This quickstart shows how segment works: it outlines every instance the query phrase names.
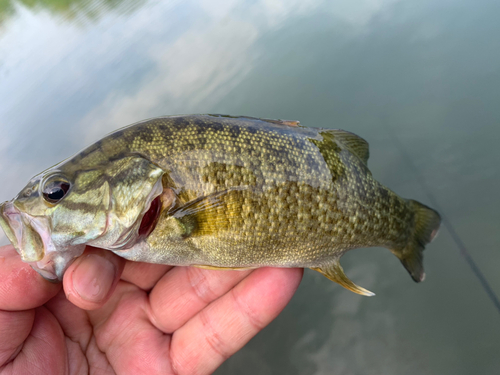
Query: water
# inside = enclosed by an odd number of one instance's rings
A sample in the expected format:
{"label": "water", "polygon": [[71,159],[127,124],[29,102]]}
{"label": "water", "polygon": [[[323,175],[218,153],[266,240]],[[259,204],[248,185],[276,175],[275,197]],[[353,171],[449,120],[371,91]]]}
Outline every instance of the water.
{"label": "water", "polygon": [[[305,125],[347,129],[369,140],[371,149],[370,168],[377,179],[405,197],[410,197],[428,204],[434,198],[496,293],[500,294],[499,224],[500,96],[499,1],[430,1],[366,0],[354,3],[350,0],[172,1],[4,1],[0,2],[0,195],[3,200],[12,198],[30,177],[122,125],[158,115],[189,113],[219,113],[299,120]],[[215,373],[220,374],[497,374],[500,366],[500,315],[465,261],[446,227],[425,254],[426,282],[414,284],[396,258],[385,249],[359,249],[343,257],[344,269],[355,282],[377,293],[375,298],[363,298],[346,291],[313,271],[306,273],[300,289],[282,315]]]}

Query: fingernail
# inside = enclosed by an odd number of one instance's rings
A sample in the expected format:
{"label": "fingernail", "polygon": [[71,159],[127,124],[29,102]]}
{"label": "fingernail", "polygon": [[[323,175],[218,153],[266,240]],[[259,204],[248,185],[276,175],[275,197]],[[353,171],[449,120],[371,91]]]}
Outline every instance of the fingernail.
{"label": "fingernail", "polygon": [[72,277],[74,290],[85,300],[93,302],[100,302],[106,297],[113,283],[116,271],[114,265],[105,258],[94,254],[90,254],[81,260],[79,264],[73,273]]}

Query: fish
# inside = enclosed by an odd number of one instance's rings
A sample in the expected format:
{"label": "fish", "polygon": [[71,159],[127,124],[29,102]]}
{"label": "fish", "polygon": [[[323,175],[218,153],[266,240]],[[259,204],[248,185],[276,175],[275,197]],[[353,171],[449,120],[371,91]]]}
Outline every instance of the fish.
{"label": "fish", "polygon": [[437,234],[441,219],[438,212],[414,200],[402,198],[375,180],[368,168],[369,148],[367,141],[348,131],[302,126],[299,121],[274,120],[209,114],[159,117],[136,123],[115,131],[71,157],[33,177],[15,198],[0,205],[0,224],[22,259],[46,279],[57,282],[74,259],[82,254],[86,245],[103,248],[131,261],[226,270],[266,267],[301,267],[315,270],[353,292],[368,296],[373,293],[353,283],[344,272],[339,260],[346,251],[362,247],[386,247],[397,257],[416,283],[424,280],[423,249]]}

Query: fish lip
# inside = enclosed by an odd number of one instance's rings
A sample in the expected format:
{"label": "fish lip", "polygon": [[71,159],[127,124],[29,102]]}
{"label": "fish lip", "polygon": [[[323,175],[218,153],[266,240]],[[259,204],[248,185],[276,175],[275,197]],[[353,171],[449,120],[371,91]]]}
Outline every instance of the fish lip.
{"label": "fish lip", "polygon": [[19,245],[20,241],[19,240],[22,234],[18,228],[17,232],[13,227],[12,229],[11,223],[21,222],[21,214],[15,207],[12,202],[5,202],[0,205],[0,225],[4,231],[7,237],[17,252],[22,258],[22,252]]}
{"label": "fish lip", "polygon": [[[50,231],[46,223],[42,222],[39,218],[35,218],[27,214],[23,213],[15,206],[13,202],[5,202],[0,205],[0,224],[10,242],[21,257],[22,261],[27,263],[44,278],[52,282],[56,282],[61,280],[62,276],[61,272],[56,272],[62,267],[56,267],[53,260],[48,255],[56,250],[54,245],[50,237]],[[23,236],[30,231],[34,231],[41,240],[43,244],[43,249],[37,249],[32,254],[28,254],[22,247],[23,241]]]}
{"label": "fish lip", "polygon": [[1,209],[3,226],[7,236],[24,262],[35,262],[43,259],[47,249],[46,242],[47,234],[47,230],[41,230],[40,220],[44,220],[38,217],[34,217],[18,209],[12,201],[3,204]]}

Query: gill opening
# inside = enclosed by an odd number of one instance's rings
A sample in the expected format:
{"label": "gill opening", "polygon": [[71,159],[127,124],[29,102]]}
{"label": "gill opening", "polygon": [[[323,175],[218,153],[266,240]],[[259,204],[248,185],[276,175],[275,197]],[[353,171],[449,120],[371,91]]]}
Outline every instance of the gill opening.
{"label": "gill opening", "polygon": [[147,212],[143,215],[140,226],[138,232],[139,237],[147,237],[155,228],[161,211],[162,203],[161,199],[161,195],[158,196],[151,202],[150,207]]}

